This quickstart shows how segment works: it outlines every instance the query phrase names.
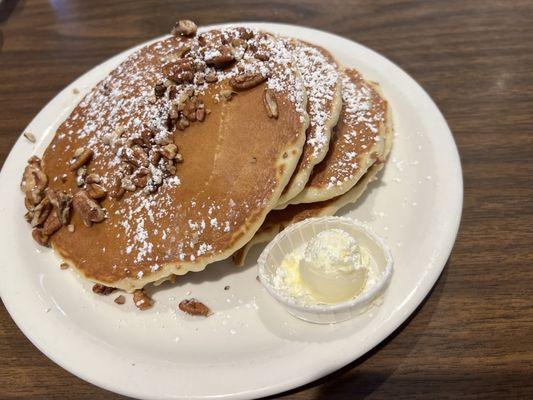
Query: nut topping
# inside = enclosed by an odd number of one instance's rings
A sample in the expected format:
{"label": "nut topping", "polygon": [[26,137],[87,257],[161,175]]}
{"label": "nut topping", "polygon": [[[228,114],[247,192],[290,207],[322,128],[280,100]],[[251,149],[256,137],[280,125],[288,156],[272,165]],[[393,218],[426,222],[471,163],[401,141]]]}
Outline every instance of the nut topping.
{"label": "nut topping", "polygon": [[213,71],[209,72],[211,73],[206,74],[204,78],[206,82],[211,83],[217,82],[218,79],[216,73]]}
{"label": "nut topping", "polygon": [[165,76],[169,79],[176,83],[191,83],[194,78],[194,65],[191,60],[185,59],[181,59],[176,61],[167,63],[162,67],[162,71]]}
{"label": "nut topping", "polygon": [[37,157],[34,156],[28,160],[28,164],[24,171],[20,187],[25,194],[27,203],[32,206],[38,205],[42,200],[44,196],[44,191],[48,184],[48,178],[41,168],[41,160]]}
{"label": "nut topping", "polygon": [[265,89],[264,93],[263,94],[263,102],[269,118],[272,118],[277,119],[278,117],[278,108],[276,98],[273,90],[269,89]]}
{"label": "nut topping", "polygon": [[178,148],[174,143],[164,146],[161,153],[163,157],[164,157],[167,159],[174,159],[176,156],[178,152]]}
{"label": "nut topping", "polygon": [[254,87],[265,81],[267,78],[260,74],[244,73],[239,75],[232,77],[229,82],[230,86],[234,89],[238,91],[246,90]]}
{"label": "nut topping", "polygon": [[164,84],[160,83],[159,83],[155,85],[154,89],[154,93],[157,99],[163,97],[166,91],[166,87]]}
{"label": "nut topping", "polygon": [[60,190],[54,189],[48,189],[46,193],[47,197],[52,205],[61,225],[68,225],[70,218],[70,208],[72,199],[70,195]]}
{"label": "nut topping", "polygon": [[34,228],[32,231],[32,236],[35,241],[42,246],[48,246],[49,240],[49,236],[45,235],[42,228]]}
{"label": "nut topping", "polygon": [[133,294],[133,300],[135,305],[141,310],[146,310],[152,307],[154,303],[153,299],[148,296],[143,289],[139,290],[135,290]]}
{"label": "nut topping", "polygon": [[82,220],[85,225],[89,227],[94,223],[102,222],[105,218],[105,212],[103,208],[101,208],[99,204],[89,197],[88,193],[83,190],[79,190],[74,196],[72,202],[74,209],[79,213]]}
{"label": "nut topping", "polygon": [[231,47],[226,45],[224,45],[213,51],[209,51],[205,58],[205,62],[208,66],[212,66],[216,68],[223,68],[235,60],[235,56]]}
{"label": "nut topping", "polygon": [[107,191],[100,185],[96,183],[92,183],[87,185],[87,194],[93,199],[99,199],[103,198],[107,195]]}
{"label": "nut topping", "polygon": [[90,149],[79,148],[75,153],[73,157],[70,161],[70,170],[72,171],[76,170],[86,164],[91,159],[93,155],[93,151]]}
{"label": "nut topping", "polygon": [[35,137],[31,132],[27,131],[26,130],[23,134],[23,135],[29,142],[34,143],[36,142],[36,138]]}
{"label": "nut topping", "polygon": [[100,284],[96,283],[92,288],[92,290],[95,294],[104,295],[108,295],[115,291],[116,289],[117,288],[110,287]]}
{"label": "nut topping", "polygon": [[62,225],[58,216],[55,210],[53,210],[49,215],[45,222],[43,226],[43,231],[42,229],[44,235],[49,236],[53,235],[56,231],[60,229]]}
{"label": "nut topping", "polygon": [[121,305],[125,304],[125,297],[122,295],[120,295],[114,299],[114,302],[117,304]]}
{"label": "nut topping", "polygon": [[43,224],[46,220],[52,209],[52,205],[47,197],[45,197],[33,210],[29,211],[28,215],[30,218],[29,222],[30,222],[32,228]]}
{"label": "nut topping", "polygon": [[195,23],[193,21],[189,20],[179,20],[175,25],[171,32],[173,36],[193,36],[195,35],[197,31],[197,27]]}
{"label": "nut topping", "polygon": [[205,305],[199,301],[195,299],[187,299],[180,302],[178,307],[182,311],[187,313],[191,315],[198,315],[206,317],[212,313],[210,309]]}
{"label": "nut topping", "polygon": [[101,178],[98,174],[92,173],[86,177],[86,183],[89,184],[96,183],[100,183],[101,179]]}

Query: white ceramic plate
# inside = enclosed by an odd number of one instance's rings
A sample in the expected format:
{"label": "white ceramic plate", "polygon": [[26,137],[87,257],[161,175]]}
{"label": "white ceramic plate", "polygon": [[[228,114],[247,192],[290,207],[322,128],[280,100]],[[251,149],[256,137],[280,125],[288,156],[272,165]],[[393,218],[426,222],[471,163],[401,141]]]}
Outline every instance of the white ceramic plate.
{"label": "white ceramic plate", "polygon": [[[92,294],[90,283],[82,281],[74,272],[59,270],[59,261],[51,251],[38,248],[31,239],[29,226],[24,221],[23,198],[18,186],[26,160],[34,153],[41,155],[55,130],[85,93],[135,49],[128,50],[91,70],[58,94],[35,118],[27,128],[39,140],[33,145],[21,136],[7,159],[0,176],[0,255],[0,295],[10,314],[25,335],[44,353],[58,364],[79,377],[109,390],[133,397],[146,399],[253,398],[285,391],[324,376],[360,357],[392,333],[416,308],[431,289],[442,270],[454,243],[462,210],[462,178],[459,157],[450,131],[441,113],[421,87],[396,65],[365,47],[335,35],[301,27],[275,24],[249,24],[268,30],[304,39],[327,48],[345,65],[356,67],[369,79],[379,82],[393,109],[396,132],[392,152],[381,179],[372,185],[357,205],[343,210],[341,214],[355,217],[370,224],[377,233],[385,237],[392,249],[396,267],[393,278],[380,306],[355,319],[340,324],[323,326],[303,322],[289,315],[257,282],[255,261],[259,249],[251,254],[254,261],[244,269],[236,269],[229,261],[212,265],[204,272],[185,276],[175,285],[165,285],[154,290],[155,308],[145,312],[137,311],[129,297],[125,306],[113,304],[114,295],[103,297]],[[206,319],[185,316],[177,310],[179,300],[194,296],[211,307],[216,314]]]}

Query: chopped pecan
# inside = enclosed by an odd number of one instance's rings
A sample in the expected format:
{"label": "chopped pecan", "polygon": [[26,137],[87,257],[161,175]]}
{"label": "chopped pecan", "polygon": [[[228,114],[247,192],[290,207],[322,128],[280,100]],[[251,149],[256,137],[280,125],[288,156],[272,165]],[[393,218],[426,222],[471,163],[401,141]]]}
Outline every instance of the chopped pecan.
{"label": "chopped pecan", "polygon": [[100,183],[101,179],[101,178],[98,174],[92,173],[88,175],[87,175],[86,179],[86,183],[89,184],[96,183]]}
{"label": "chopped pecan", "polygon": [[26,199],[30,205],[35,206],[41,202],[44,196],[44,191],[48,184],[48,178],[41,168],[41,162],[39,158],[34,156],[28,160],[28,164],[25,168],[20,186],[22,191],[26,194]]}
{"label": "chopped pecan", "polygon": [[121,305],[125,304],[125,297],[122,295],[120,295],[114,299],[114,302],[117,304]]}
{"label": "chopped pecan", "polygon": [[126,160],[137,167],[141,167],[142,166],[146,167],[148,164],[148,156],[145,151],[142,147],[138,145],[134,145],[130,150],[128,150],[124,153]]}
{"label": "chopped pecan", "polygon": [[193,21],[189,20],[179,20],[175,25],[171,33],[175,36],[193,36],[195,35],[197,31],[197,27],[195,23]]}
{"label": "chopped pecan", "polygon": [[204,121],[206,113],[204,108],[200,108],[196,110],[196,116],[195,114],[196,120],[197,120],[201,122]]}
{"label": "chopped pecan", "polygon": [[231,47],[226,45],[222,45],[217,49],[208,51],[204,59],[204,60],[208,66],[212,66],[216,68],[223,68],[227,66],[235,60],[235,56]]}
{"label": "chopped pecan", "polygon": [[121,178],[118,174],[113,177],[112,188],[110,194],[111,197],[117,199],[121,199],[125,192],[125,190],[122,186]]}
{"label": "chopped pecan", "polygon": [[56,231],[60,229],[62,225],[60,220],[55,209],[49,215],[44,223],[43,228],[43,234],[47,236],[49,236],[53,235]]}
{"label": "chopped pecan", "polygon": [[182,311],[187,313],[191,315],[198,315],[207,317],[211,314],[211,310],[205,305],[199,301],[195,299],[187,299],[180,302],[178,307]]}
{"label": "chopped pecan", "polygon": [[278,117],[278,107],[274,91],[270,89],[265,89],[264,93],[263,94],[263,102],[269,118],[272,118],[277,119]]}
{"label": "chopped pecan", "polygon": [[77,149],[74,155],[70,161],[70,170],[72,171],[76,170],[84,165],[88,162],[89,162],[93,155],[93,151],[91,149],[85,148],[81,148]]}
{"label": "chopped pecan", "polygon": [[26,130],[23,134],[23,135],[26,139],[32,143],[34,143],[36,142],[36,138],[35,137],[31,132],[27,131]]}
{"label": "chopped pecan", "polygon": [[45,235],[42,228],[34,228],[32,231],[32,236],[35,241],[39,244],[43,246],[48,246],[49,244],[49,236]]}
{"label": "chopped pecan", "polygon": [[107,191],[100,185],[96,183],[92,183],[87,185],[87,192],[89,196],[93,199],[99,199],[103,198],[107,195]]}
{"label": "chopped pecan", "polygon": [[65,270],[69,268],[69,264],[65,262],[64,262],[60,264],[60,268],[61,270]]}
{"label": "chopped pecan", "polygon": [[166,77],[176,83],[191,83],[194,78],[194,65],[192,61],[187,59],[181,59],[176,61],[167,63],[162,67],[162,71],[165,76]]}
{"label": "chopped pecan", "polygon": [[231,78],[229,82],[230,86],[234,89],[239,91],[242,90],[246,90],[255,87],[263,82],[267,79],[264,75],[257,73],[242,73]]}
{"label": "chopped pecan", "polygon": [[134,192],[136,189],[136,187],[134,183],[132,182],[131,177],[124,177],[123,179],[122,177],[121,184],[122,188],[126,191]]}
{"label": "chopped pecan", "polygon": [[204,78],[206,82],[211,83],[217,82],[218,78],[217,77],[216,72],[212,71],[207,74],[206,74]]}
{"label": "chopped pecan", "polygon": [[104,295],[108,295],[115,291],[116,289],[117,288],[109,287],[98,283],[93,285],[92,290],[95,294]]}
{"label": "chopped pecan", "polygon": [[174,159],[178,153],[178,146],[172,143],[165,146],[163,148],[161,152],[162,156],[166,158],[167,159]]}
{"label": "chopped pecan", "polygon": [[85,184],[85,179],[87,171],[87,169],[84,165],[76,170],[76,185],[81,187],[82,186]]}
{"label": "chopped pecan", "polygon": [[135,305],[141,310],[146,310],[152,307],[154,303],[153,299],[148,296],[144,290],[140,289],[141,290],[135,290],[133,294],[133,300]]}
{"label": "chopped pecan", "polygon": [[248,40],[254,37],[254,33],[252,29],[243,27],[239,27],[235,29],[238,31],[240,38],[245,39],[243,40]]}
{"label": "chopped pecan", "polygon": [[157,99],[163,97],[167,89],[165,85],[161,83],[159,83],[155,85],[154,89],[154,93]]}
{"label": "chopped pecan", "polygon": [[89,197],[88,193],[83,190],[79,190],[74,196],[72,202],[74,209],[79,213],[81,218],[83,222],[86,226],[90,226],[94,223],[102,222],[105,218],[105,212],[103,208],[101,208],[99,204]]}
{"label": "chopped pecan", "polygon": [[183,130],[189,126],[190,126],[190,122],[183,116],[181,116],[176,125],[179,130]]}
{"label": "chopped pecan", "polygon": [[72,199],[70,195],[60,190],[56,189],[48,189],[46,193],[47,197],[52,205],[60,221],[61,225],[68,225],[70,218],[70,208]]}
{"label": "chopped pecan", "polygon": [[254,54],[254,58],[255,58],[261,61],[267,61],[271,58],[270,57],[267,53],[260,52],[258,52]]}
{"label": "chopped pecan", "polygon": [[46,196],[35,208],[28,213],[30,217],[30,223],[32,227],[35,227],[43,224],[46,220],[52,209],[52,205]]}

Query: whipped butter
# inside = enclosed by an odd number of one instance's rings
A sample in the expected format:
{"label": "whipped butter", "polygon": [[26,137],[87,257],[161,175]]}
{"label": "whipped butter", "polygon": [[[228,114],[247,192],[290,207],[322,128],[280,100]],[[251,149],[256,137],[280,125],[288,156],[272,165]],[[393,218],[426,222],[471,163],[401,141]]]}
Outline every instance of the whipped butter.
{"label": "whipped butter", "polygon": [[360,246],[355,238],[342,229],[329,229],[319,233],[308,242],[300,246],[293,251],[285,255],[272,280],[273,285],[276,289],[305,304],[316,304],[320,303],[331,304],[339,303],[357,297],[373,286],[375,282],[375,268],[373,268],[373,261],[365,247]]}

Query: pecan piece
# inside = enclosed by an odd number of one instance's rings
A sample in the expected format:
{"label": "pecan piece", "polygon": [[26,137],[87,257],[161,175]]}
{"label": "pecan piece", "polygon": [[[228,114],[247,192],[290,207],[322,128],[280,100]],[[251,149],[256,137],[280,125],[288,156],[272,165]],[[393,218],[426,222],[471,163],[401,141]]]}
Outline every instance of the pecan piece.
{"label": "pecan piece", "polygon": [[53,210],[49,215],[44,223],[42,231],[44,235],[49,236],[53,235],[56,231],[60,229],[62,225],[60,220],[55,210]]}
{"label": "pecan piece", "polygon": [[48,184],[48,178],[41,168],[41,160],[37,157],[34,156],[28,160],[28,164],[25,168],[20,186],[22,191],[26,194],[26,198],[31,205],[35,206],[41,202],[43,197],[44,191]]}
{"label": "pecan piece", "polygon": [[101,179],[102,178],[98,175],[94,173],[90,173],[92,174],[87,175],[86,179],[86,183],[89,184],[96,183],[100,183]]}
{"label": "pecan piece", "polygon": [[88,193],[83,190],[79,190],[74,196],[72,202],[74,209],[79,213],[82,220],[85,225],[89,227],[94,223],[102,222],[105,218],[105,212],[103,208],[101,208],[99,204],[89,197]]}
{"label": "pecan piece", "polygon": [[171,33],[174,36],[193,36],[196,34],[197,30],[197,26],[193,21],[189,20],[179,20],[175,25]]}
{"label": "pecan piece", "polygon": [[52,209],[52,205],[47,197],[45,197],[33,210],[29,212],[31,228],[36,227],[43,224],[46,220]]}
{"label": "pecan piece", "polygon": [[204,108],[200,108],[196,110],[196,120],[203,122],[205,118],[205,110]]}
{"label": "pecan piece", "polygon": [[191,83],[194,78],[194,65],[191,60],[185,59],[181,59],[174,62],[169,62],[162,66],[162,72],[167,78],[176,83]]}
{"label": "pecan piece", "polygon": [[187,299],[180,302],[178,307],[182,311],[191,315],[200,315],[206,317],[212,313],[210,309],[205,305],[199,301],[195,299]]}
{"label": "pecan piece", "polygon": [[114,299],[114,302],[117,304],[121,305],[125,304],[125,297],[122,295],[120,295]]}
{"label": "pecan piece", "polygon": [[178,146],[172,143],[165,146],[163,148],[161,152],[162,156],[166,158],[167,159],[174,159],[178,153]]}
{"label": "pecan piece", "polygon": [[207,65],[212,66],[216,68],[223,68],[227,66],[235,60],[235,56],[233,52],[231,46],[224,45],[213,51],[208,51],[206,55],[204,60]]}
{"label": "pecan piece", "polygon": [[277,119],[278,117],[278,107],[275,95],[273,90],[269,89],[265,89],[264,93],[263,94],[263,102],[269,118],[272,118]]}
{"label": "pecan piece", "polygon": [[206,82],[211,83],[217,82],[218,79],[216,73],[213,71],[212,71],[207,74],[206,74],[204,78]]}
{"label": "pecan piece", "polygon": [[70,161],[70,170],[72,171],[76,170],[84,165],[89,162],[93,155],[93,151],[91,149],[79,148],[79,150],[78,148],[74,154],[74,155]]}
{"label": "pecan piece", "polygon": [[107,195],[107,191],[100,185],[96,183],[92,183],[87,185],[87,194],[93,199],[99,199],[103,198]]}
{"label": "pecan piece", "polygon": [[249,89],[254,87],[265,81],[267,79],[264,75],[256,73],[257,74],[249,73],[242,73],[231,78],[229,82],[230,86],[234,89],[240,91]]}
{"label": "pecan piece", "polygon": [[95,294],[104,295],[108,295],[115,291],[116,289],[117,288],[109,287],[98,283],[93,285],[92,290]]}
{"label": "pecan piece", "polygon": [[258,52],[254,54],[254,58],[255,58],[261,61],[267,61],[271,58],[270,57],[267,53]]}
{"label": "pecan piece", "polygon": [[159,83],[155,85],[154,89],[154,93],[157,99],[163,97],[167,89],[165,85],[161,83]]}
{"label": "pecan piece", "polygon": [[34,143],[36,142],[36,138],[35,137],[31,132],[27,131],[26,130],[23,134],[23,135],[29,142]]}
{"label": "pecan piece", "polygon": [[149,297],[143,289],[139,289],[141,290],[135,290],[133,294],[133,300],[135,305],[141,310],[146,310],[152,307],[154,303],[153,299]]}
{"label": "pecan piece", "polygon": [[113,178],[112,189],[110,193],[111,198],[120,199],[124,195],[125,191],[125,190],[122,186],[121,181],[121,177],[117,175],[116,174]]}
{"label": "pecan piece", "polygon": [[33,238],[39,245],[44,246],[48,246],[49,244],[49,236],[45,235],[42,228],[34,228],[32,231],[32,236]]}
{"label": "pecan piece", "polygon": [[46,193],[47,197],[54,209],[61,224],[62,225],[68,225],[70,218],[70,208],[72,199],[70,195],[60,190],[56,189],[48,189]]}

